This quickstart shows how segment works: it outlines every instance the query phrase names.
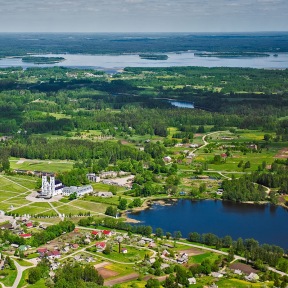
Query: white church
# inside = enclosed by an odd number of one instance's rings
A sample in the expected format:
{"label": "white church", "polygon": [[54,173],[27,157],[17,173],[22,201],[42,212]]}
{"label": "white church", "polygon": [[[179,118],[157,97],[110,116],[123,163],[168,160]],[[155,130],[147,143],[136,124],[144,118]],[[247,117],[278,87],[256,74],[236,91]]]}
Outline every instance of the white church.
{"label": "white church", "polygon": [[65,187],[59,180],[55,180],[55,177],[52,173],[49,177],[49,181],[47,174],[44,175],[42,175],[42,183],[41,192],[39,196],[37,197],[48,199],[58,195],[69,196],[74,193],[76,193],[77,197],[77,198],[82,196],[85,194],[92,193],[94,188],[90,185],[88,185],[80,187],[73,186],[69,187]]}
{"label": "white church", "polygon": [[47,173],[46,175],[42,175],[42,184],[40,197],[47,198],[51,198],[58,195],[61,195],[63,191],[64,186],[63,185],[59,180],[55,180],[55,177],[52,173],[49,178],[49,182],[48,180]]}

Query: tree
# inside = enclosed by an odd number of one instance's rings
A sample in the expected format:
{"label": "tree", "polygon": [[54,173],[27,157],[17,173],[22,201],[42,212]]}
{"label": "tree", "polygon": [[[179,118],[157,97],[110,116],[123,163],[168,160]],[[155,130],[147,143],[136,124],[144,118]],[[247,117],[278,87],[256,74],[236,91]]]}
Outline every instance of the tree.
{"label": "tree", "polygon": [[162,238],[163,236],[163,229],[161,228],[156,228],[155,233],[156,237]]}
{"label": "tree", "polygon": [[36,268],[32,268],[29,270],[28,279],[28,283],[33,284],[40,280],[42,275],[41,274],[41,269],[40,271],[39,267],[34,267]]}
{"label": "tree", "polygon": [[127,207],[127,199],[120,199],[118,207],[118,209],[123,210],[125,210]]}
{"label": "tree", "polygon": [[111,216],[116,217],[117,213],[117,208],[114,206],[108,206],[106,209],[105,214]]}
{"label": "tree", "polygon": [[170,232],[166,232],[166,238],[169,239],[171,238],[171,233]]}
{"label": "tree", "polygon": [[98,284],[99,285],[103,285],[104,281],[104,280],[102,276],[98,274],[98,271],[94,268],[95,267],[91,265],[87,265],[84,267],[83,274],[83,280],[86,282],[94,282]]}
{"label": "tree", "polygon": [[193,233],[189,233],[188,238],[189,241],[193,242],[197,242],[199,243],[201,238],[200,234],[196,232],[191,232]]}
{"label": "tree", "polygon": [[244,169],[250,168],[251,166],[251,165],[250,161],[247,161],[244,166]]}
{"label": "tree", "polygon": [[70,193],[68,200],[73,200],[77,199],[77,193],[75,192],[71,194]]}
{"label": "tree", "polygon": [[182,236],[181,231],[174,231],[173,235],[175,240],[179,240]]}
{"label": "tree", "polygon": [[147,288],[160,288],[160,283],[158,279],[156,279],[150,278],[147,282],[145,286]]}

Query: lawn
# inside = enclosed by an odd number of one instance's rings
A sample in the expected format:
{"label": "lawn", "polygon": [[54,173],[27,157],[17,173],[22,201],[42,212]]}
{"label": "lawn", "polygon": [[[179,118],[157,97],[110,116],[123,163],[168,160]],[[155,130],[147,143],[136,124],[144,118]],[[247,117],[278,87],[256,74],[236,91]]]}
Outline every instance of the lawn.
{"label": "lawn", "polygon": [[[78,200],[74,200],[72,204],[82,209],[84,209],[88,211],[100,213],[105,213],[106,209],[109,206],[107,205],[102,203],[98,203],[87,201],[85,201],[80,199]],[[101,197],[97,197],[97,198],[101,198],[102,199]],[[88,197],[90,197],[89,195]],[[118,200],[117,201],[118,203]]]}
{"label": "lawn", "polygon": [[29,262],[19,258],[14,258],[14,259],[18,264],[22,266],[27,267],[33,266],[33,264]]}
{"label": "lawn", "polygon": [[104,267],[106,268],[113,271],[118,272],[118,275],[115,277],[119,277],[135,272],[132,266],[128,265],[127,266],[123,265],[116,264],[112,263],[113,264],[109,264]]}
{"label": "lawn", "polygon": [[43,160],[27,159],[19,161],[21,159],[17,159],[13,158],[10,162],[11,169],[17,169],[33,171],[57,172],[68,171],[72,169],[73,167],[74,162],[70,161],[56,160]]}
{"label": "lawn", "polygon": [[118,245],[113,245],[113,250],[110,254],[106,255],[101,253],[101,256],[107,258],[107,260],[117,261],[129,264],[133,264],[133,263],[144,259],[145,254],[151,254],[150,250],[142,249],[126,245],[125,246],[123,243],[122,248],[126,248],[128,251],[126,254],[122,253],[118,253]]}
{"label": "lawn", "polygon": [[218,257],[218,255],[214,253],[210,252],[206,253],[189,257],[189,264],[195,263],[199,264],[204,260],[208,258],[213,261],[217,259]]}
{"label": "lawn", "polygon": [[51,210],[51,208],[49,204],[47,203],[32,203],[32,204],[22,207],[18,209],[13,210],[13,213],[17,213],[20,215],[26,214],[29,213],[30,215],[34,215],[38,214]]}
{"label": "lawn", "polygon": [[95,196],[88,196],[83,198],[87,201],[89,201],[99,203],[101,203],[109,205],[118,205],[119,203],[118,197],[106,198]]}
{"label": "lawn", "polygon": [[[256,287],[263,287],[263,283],[253,283],[242,280],[236,279],[221,279],[221,280],[217,282],[218,287],[229,288],[239,288]],[[265,287],[267,287],[266,285]]]}
{"label": "lawn", "polygon": [[23,272],[22,277],[17,288],[27,287],[32,288],[45,288],[48,286],[45,286],[45,279],[41,279],[37,282],[34,284],[28,284],[27,282],[29,271],[29,269],[28,269]]}
{"label": "lawn", "polygon": [[6,286],[12,286],[17,276],[17,270],[16,270],[5,269],[0,272],[9,273],[4,278],[0,278],[0,283],[2,283]]}

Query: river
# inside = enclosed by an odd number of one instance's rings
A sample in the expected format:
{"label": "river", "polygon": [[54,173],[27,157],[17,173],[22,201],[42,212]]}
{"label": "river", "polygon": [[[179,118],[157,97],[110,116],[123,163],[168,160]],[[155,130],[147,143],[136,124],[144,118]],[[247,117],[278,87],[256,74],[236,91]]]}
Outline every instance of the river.
{"label": "river", "polygon": [[65,58],[65,61],[54,64],[42,64],[24,63],[21,58],[12,58],[12,57],[0,59],[0,68],[13,67],[21,67],[25,68],[32,67],[50,67],[57,66],[75,68],[98,69],[113,73],[127,67],[164,67],[187,66],[214,67],[237,67],[283,69],[288,68],[288,53],[280,53],[275,58],[271,52],[269,57],[237,57],[233,58],[205,57],[198,57],[192,52],[174,53],[165,53],[169,56],[167,60],[153,60],[141,59],[138,54],[108,55],[97,55],[75,54],[55,54],[37,55],[44,57],[61,57]]}
{"label": "river", "polygon": [[138,212],[129,214],[130,218],[141,221],[141,224],[150,225],[155,229],[160,227],[166,232],[181,231],[183,237],[187,237],[190,232],[207,233],[213,233],[220,237],[229,235],[235,240],[240,237],[243,239],[252,238],[256,239],[261,243],[273,244],[288,249],[288,231],[287,227],[288,217],[288,210],[282,207],[267,205],[240,204],[222,201],[206,200],[196,201],[184,199],[174,202],[168,202],[172,205],[164,206],[155,203],[148,209]]}

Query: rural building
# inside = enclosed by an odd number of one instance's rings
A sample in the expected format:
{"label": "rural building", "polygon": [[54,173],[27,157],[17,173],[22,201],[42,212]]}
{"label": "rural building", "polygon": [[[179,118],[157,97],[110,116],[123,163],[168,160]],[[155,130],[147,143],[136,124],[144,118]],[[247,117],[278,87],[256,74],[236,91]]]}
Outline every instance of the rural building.
{"label": "rural building", "polygon": [[190,285],[195,285],[196,284],[196,280],[193,276],[192,278],[188,278],[189,284]]}
{"label": "rural building", "polygon": [[170,163],[172,160],[173,159],[169,156],[165,156],[163,159],[164,162],[166,163]]}
{"label": "rural building", "polygon": [[31,238],[32,236],[32,234],[28,233],[24,234],[20,234],[19,236],[25,239]]}
{"label": "rural building", "polygon": [[93,191],[93,189],[91,185],[87,185],[85,186],[79,187],[75,186],[65,187],[63,189],[63,195],[65,196],[69,196],[74,193],[78,194],[77,195],[77,198],[89,193],[92,193]]}
{"label": "rural building", "polygon": [[99,242],[95,244],[95,246],[97,249],[102,251],[103,250],[106,248],[106,243],[104,242]]}
{"label": "rural building", "polygon": [[92,182],[96,182],[96,183],[100,182],[101,179],[99,175],[98,177],[95,173],[89,173],[87,174],[86,175],[87,179]]}
{"label": "rural building", "polygon": [[113,193],[111,192],[100,192],[96,193],[96,196],[105,198],[109,198],[113,197]]}
{"label": "rural building", "polygon": [[112,232],[109,230],[103,230],[102,232],[104,236],[108,236],[108,237],[112,236]]}
{"label": "rural building", "polygon": [[249,281],[253,281],[251,282],[259,280],[259,276],[256,274],[252,272],[247,276],[245,276],[245,279]]}

